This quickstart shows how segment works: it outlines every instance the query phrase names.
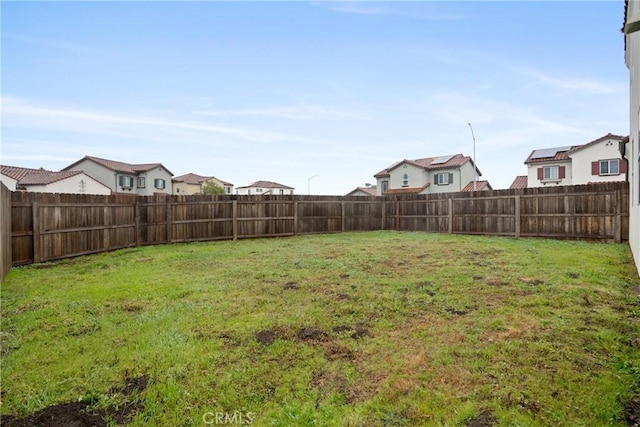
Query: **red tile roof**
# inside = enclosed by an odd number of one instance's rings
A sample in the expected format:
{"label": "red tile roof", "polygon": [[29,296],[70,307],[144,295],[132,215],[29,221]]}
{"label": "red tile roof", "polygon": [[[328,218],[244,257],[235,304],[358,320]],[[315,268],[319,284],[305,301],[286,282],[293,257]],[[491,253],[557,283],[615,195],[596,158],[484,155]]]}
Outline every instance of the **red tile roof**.
{"label": "red tile roof", "polygon": [[403,188],[389,189],[384,192],[384,195],[403,194],[418,194],[430,186],[430,183],[426,183],[424,186],[420,187],[413,187]]}
{"label": "red tile roof", "polygon": [[[456,154],[446,161],[446,162],[438,164],[432,164],[440,157],[419,158],[421,159],[411,160],[405,159],[395,163],[387,168],[375,174],[374,177],[378,178],[388,176],[392,170],[404,164],[408,164],[422,168],[426,170],[435,170],[452,168],[456,168],[470,161],[473,163],[471,158],[463,155],[464,154]],[[480,171],[477,172],[481,175]]]}
{"label": "red tile roof", "polygon": [[376,196],[377,194],[375,185],[371,187],[358,187],[347,194],[345,195],[348,196],[353,195],[358,192],[363,192],[371,196]]}
{"label": "red tile roof", "polygon": [[46,185],[66,179],[84,173],[81,171],[70,171],[50,172],[46,172],[34,173],[29,174],[24,177],[19,181],[19,185]]}
{"label": "red tile roof", "polygon": [[512,184],[510,185],[509,189],[520,189],[527,188],[528,182],[528,176],[524,175],[526,176],[517,176],[514,180]]}
{"label": "red tile roof", "polygon": [[19,167],[3,165],[0,165],[0,173],[13,179],[19,181],[27,175],[34,173],[50,173],[52,172],[42,169],[36,169]]}
{"label": "red tile roof", "polygon": [[67,170],[84,160],[89,160],[116,172],[135,174],[142,172],[146,172],[161,167],[165,169],[169,174],[174,175],[169,170],[160,163],[136,164],[132,164],[89,156],[85,156],[84,158],[63,169]]}
{"label": "red tile roof", "polygon": [[241,187],[237,187],[238,189],[249,188],[257,187],[260,188],[276,188],[289,189],[293,189],[295,188],[291,187],[285,185],[270,181],[257,181],[249,185]]}
{"label": "red tile roof", "polygon": [[461,191],[465,192],[478,191],[492,190],[493,189],[488,181],[484,180],[478,180],[475,184],[475,191],[474,188],[474,181],[470,181]]}
{"label": "red tile roof", "polygon": [[199,175],[193,173],[189,173],[187,174],[176,177],[173,177],[172,180],[174,182],[183,182],[187,184],[198,185],[212,178]]}
{"label": "red tile roof", "polygon": [[609,133],[608,134],[589,142],[585,144],[562,147],[562,151],[557,151],[554,156],[545,157],[533,159],[531,158],[536,150],[533,150],[527,158],[524,163],[527,164],[566,160],[570,158],[570,155],[578,151],[587,147],[601,142],[607,140],[612,139],[621,141],[626,137],[615,134]]}

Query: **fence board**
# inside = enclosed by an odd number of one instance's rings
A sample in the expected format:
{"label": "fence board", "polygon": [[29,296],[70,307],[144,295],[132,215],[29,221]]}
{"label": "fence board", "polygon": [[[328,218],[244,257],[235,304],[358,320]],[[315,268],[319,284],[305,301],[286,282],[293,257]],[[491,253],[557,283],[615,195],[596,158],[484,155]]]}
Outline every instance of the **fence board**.
{"label": "fence board", "polygon": [[422,195],[404,195],[380,197],[288,196],[155,196],[135,197],[128,195],[96,196],[37,193],[10,193],[10,214],[3,211],[3,227],[7,225],[6,217],[10,217],[11,239],[3,238],[3,250],[10,251],[13,266],[135,246],[180,242],[267,237],[389,229],[446,233],[603,240],[619,242],[628,239],[629,215],[629,192],[627,183],[602,183],[579,186]]}

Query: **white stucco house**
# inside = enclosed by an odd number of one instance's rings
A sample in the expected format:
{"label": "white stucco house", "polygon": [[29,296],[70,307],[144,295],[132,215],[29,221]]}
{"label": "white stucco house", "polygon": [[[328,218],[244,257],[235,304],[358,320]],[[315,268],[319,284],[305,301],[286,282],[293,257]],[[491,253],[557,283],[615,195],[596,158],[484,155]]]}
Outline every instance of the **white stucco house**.
{"label": "white stucco house", "polygon": [[[472,159],[462,154],[451,155],[410,160],[405,159],[395,163],[374,175],[377,181],[377,195],[402,194],[425,194],[463,191],[470,183],[473,192],[474,182],[481,174],[475,165]],[[475,181],[475,187],[477,191],[490,188],[488,182]]]}
{"label": "white stucco house", "polygon": [[83,171],[111,189],[114,193],[130,193],[144,196],[158,194],[172,194],[172,173],[160,163],[138,164],[132,164],[89,156],[85,157],[63,169],[65,171]]}
{"label": "white stucco house", "polygon": [[276,182],[268,181],[257,181],[247,186],[237,187],[236,194],[241,195],[290,195],[294,194],[295,188],[280,184]]}
{"label": "white stucco house", "polygon": [[173,194],[178,195],[182,195],[203,194],[203,185],[210,182],[224,189],[224,194],[233,194],[233,184],[219,179],[212,176],[203,176],[192,173],[178,176],[172,179],[173,185]]}
{"label": "white stucco house", "polygon": [[627,162],[620,154],[620,145],[625,137],[609,133],[601,137],[585,144],[533,150],[524,162],[528,170],[527,187],[535,187],[565,185],[577,185],[597,182],[622,181],[626,180]]}
{"label": "white stucco house", "polygon": [[35,169],[1,165],[0,168],[0,180],[12,191],[20,191],[53,193],[107,195],[111,194],[111,189],[101,183],[85,173],[81,171],[65,171],[57,172],[40,169]]}
{"label": "white stucco house", "polygon": [[628,161],[629,170],[630,196],[629,241],[636,265],[640,273],[640,0],[625,0],[624,25],[623,29],[625,41],[625,61],[630,73],[630,133],[625,152],[625,156]]}

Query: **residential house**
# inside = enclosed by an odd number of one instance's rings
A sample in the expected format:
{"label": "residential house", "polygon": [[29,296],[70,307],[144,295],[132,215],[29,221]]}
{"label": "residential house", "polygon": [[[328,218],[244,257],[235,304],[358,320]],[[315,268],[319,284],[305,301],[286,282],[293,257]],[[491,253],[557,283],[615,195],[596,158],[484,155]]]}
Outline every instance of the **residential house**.
{"label": "residential house", "polygon": [[[377,195],[413,193],[418,194],[424,194],[462,191],[471,182],[473,192],[473,183],[481,173],[477,168],[471,158],[460,154],[451,155],[399,161],[374,175],[377,180]],[[475,184],[476,190],[480,190],[480,186],[476,180]]]}
{"label": "residential house", "polygon": [[83,171],[108,187],[114,192],[119,193],[130,193],[144,196],[158,194],[172,194],[172,173],[160,163],[140,164],[132,164],[89,156],[85,157],[63,169],[68,172],[73,170]]}
{"label": "residential house", "polygon": [[493,190],[493,189],[489,182],[485,180],[478,180],[476,181],[470,181],[461,191],[465,192],[478,191]]}
{"label": "residential house", "polygon": [[218,178],[210,176],[207,177],[192,173],[190,173],[172,178],[173,186],[173,194],[180,195],[203,194],[203,187],[206,183],[210,182],[218,186],[224,190],[224,194],[233,194],[233,184],[218,179]]}
{"label": "residential house", "polygon": [[538,187],[552,185],[576,185],[596,182],[625,181],[627,162],[620,157],[619,146],[624,137],[609,133],[586,144],[533,150],[524,162],[528,168],[528,178],[527,187]]}
{"label": "residential house", "polygon": [[520,189],[527,188],[528,180],[528,176],[524,175],[522,175],[516,177],[511,185],[510,185],[509,189]]}
{"label": "residential house", "polygon": [[270,181],[257,181],[247,186],[237,187],[236,194],[241,195],[290,195],[294,194],[294,188],[285,185]]}
{"label": "residential house", "polygon": [[628,161],[628,176],[630,184],[630,196],[629,241],[638,271],[640,272],[640,0],[625,0],[625,6],[624,25],[623,29],[625,36],[625,62],[630,72],[630,134],[628,142],[624,148],[624,156]]}
{"label": "residential house", "polygon": [[375,196],[377,195],[376,190],[376,186],[374,185],[366,184],[366,186],[364,187],[358,187],[345,195],[348,196],[361,196],[366,197]]}
{"label": "residential house", "polygon": [[1,165],[0,168],[0,180],[12,191],[20,191],[54,193],[110,195],[111,191],[109,188],[82,171],[65,171],[57,172],[40,169],[35,169]]}

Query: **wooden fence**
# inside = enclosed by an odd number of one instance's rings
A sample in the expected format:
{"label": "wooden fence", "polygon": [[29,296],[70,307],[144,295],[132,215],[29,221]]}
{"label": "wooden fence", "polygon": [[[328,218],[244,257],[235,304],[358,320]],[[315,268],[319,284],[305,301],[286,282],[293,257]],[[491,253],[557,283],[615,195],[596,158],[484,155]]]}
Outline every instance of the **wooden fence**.
{"label": "wooden fence", "polygon": [[11,227],[11,191],[0,181],[0,281],[2,281],[12,266],[12,240],[11,236],[12,232]]}
{"label": "wooden fence", "polygon": [[239,239],[353,231],[395,230],[573,239],[595,239],[619,242],[628,239],[628,185],[624,183],[603,183],[579,186],[404,196],[371,197],[297,196],[159,196],[138,197],[127,195],[96,196],[15,192],[11,198],[11,220],[12,265],[16,266],[129,247],[166,243]]}

